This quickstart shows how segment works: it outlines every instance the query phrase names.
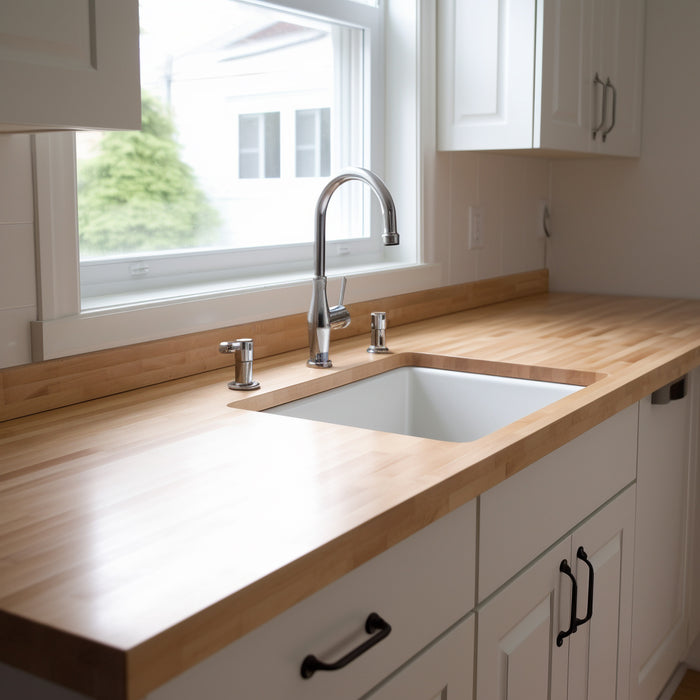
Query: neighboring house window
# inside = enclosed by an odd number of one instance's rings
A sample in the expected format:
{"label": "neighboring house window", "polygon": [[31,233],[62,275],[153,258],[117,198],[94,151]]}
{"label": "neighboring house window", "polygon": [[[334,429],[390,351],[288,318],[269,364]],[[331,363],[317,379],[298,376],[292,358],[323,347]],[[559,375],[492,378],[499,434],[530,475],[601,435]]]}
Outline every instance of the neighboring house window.
{"label": "neighboring house window", "polygon": [[270,112],[258,114],[239,114],[239,145],[238,149],[239,159],[239,177],[243,179],[262,178],[280,178],[280,112]]}
{"label": "neighboring house window", "polygon": [[326,177],[330,175],[330,109],[326,108],[316,109],[297,110],[295,115],[296,147],[296,177]]}

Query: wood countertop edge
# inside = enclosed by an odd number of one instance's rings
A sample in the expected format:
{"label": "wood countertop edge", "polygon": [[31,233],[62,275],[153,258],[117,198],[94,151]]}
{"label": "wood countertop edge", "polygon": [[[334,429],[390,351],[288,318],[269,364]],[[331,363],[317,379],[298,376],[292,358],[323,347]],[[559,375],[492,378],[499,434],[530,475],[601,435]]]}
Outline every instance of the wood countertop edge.
{"label": "wood countertop edge", "polygon": [[0,628],[14,633],[1,636],[0,659],[36,674],[108,700],[141,697],[157,687],[402,540],[627,407],[700,365],[700,339],[674,341],[673,349],[661,349],[645,358],[644,370],[633,364],[611,373],[596,373],[596,382],[508,428],[476,441],[487,455],[470,461],[468,448],[443,464],[435,478],[410,496],[255,582],[129,649],[119,649],[0,611]]}

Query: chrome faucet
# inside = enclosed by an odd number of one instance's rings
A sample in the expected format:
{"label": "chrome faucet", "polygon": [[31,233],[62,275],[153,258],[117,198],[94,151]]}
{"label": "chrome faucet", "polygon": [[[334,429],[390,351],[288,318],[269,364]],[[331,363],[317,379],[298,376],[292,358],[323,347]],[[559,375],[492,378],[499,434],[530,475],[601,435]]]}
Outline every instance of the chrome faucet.
{"label": "chrome faucet", "polygon": [[327,279],[325,274],[326,212],[331,196],[339,186],[348,181],[357,180],[364,182],[373,189],[379,200],[383,212],[385,229],[381,240],[385,246],[399,244],[399,235],[396,230],[396,212],[392,196],[383,181],[371,171],[361,168],[351,167],[343,170],[328,182],[322,191],[316,204],[315,217],[315,236],[314,241],[315,267],[310,308],[308,314],[308,325],[310,356],[307,365],[314,367],[328,368],[333,365],[329,357],[330,334],[331,328],[346,328],[350,323],[350,313],[343,304],[346,281],[343,277],[339,304],[329,308],[327,296]]}

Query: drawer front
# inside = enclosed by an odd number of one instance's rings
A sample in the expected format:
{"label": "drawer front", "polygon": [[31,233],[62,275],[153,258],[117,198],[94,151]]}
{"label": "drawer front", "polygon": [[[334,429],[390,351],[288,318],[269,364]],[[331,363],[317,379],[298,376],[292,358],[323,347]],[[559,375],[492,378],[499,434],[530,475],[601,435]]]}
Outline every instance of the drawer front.
{"label": "drawer front", "polygon": [[473,696],[473,681],[474,671],[473,664],[467,661],[474,658],[475,626],[474,615],[472,614],[456,626],[363,700],[471,700]]}
{"label": "drawer front", "polygon": [[638,405],[636,403],[511,477],[480,496],[479,565],[478,600],[485,599],[552,544],[636,478]]}
{"label": "drawer front", "polygon": [[[326,700],[360,697],[472,609],[475,601],[476,503],[472,501],[420,531],[169,682],[149,695],[149,700],[188,700],[199,697],[215,700],[238,698]],[[365,620],[372,611],[377,613],[392,626],[391,633],[345,667],[336,671],[318,671],[309,679],[302,678],[300,671],[303,658],[311,654],[326,662],[335,662],[370,637],[364,630]]]}

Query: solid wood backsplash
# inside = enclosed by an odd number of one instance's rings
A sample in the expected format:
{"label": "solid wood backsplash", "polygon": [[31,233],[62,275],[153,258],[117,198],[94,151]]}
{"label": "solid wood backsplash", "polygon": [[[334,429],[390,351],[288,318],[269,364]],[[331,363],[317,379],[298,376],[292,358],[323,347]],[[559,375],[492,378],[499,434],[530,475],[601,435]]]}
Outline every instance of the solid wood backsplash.
{"label": "solid wood backsplash", "polygon": [[[287,316],[93,352],[0,370],[0,420],[6,420],[221,368],[232,364],[231,357],[218,353],[219,341],[251,336],[255,342],[255,356],[261,358],[303,348],[308,344],[306,313]],[[389,328],[421,320],[548,291],[548,270],[528,272],[351,304],[352,324],[347,328],[333,333],[333,339],[346,338],[370,332],[370,312],[380,310],[387,312],[387,324]]]}

